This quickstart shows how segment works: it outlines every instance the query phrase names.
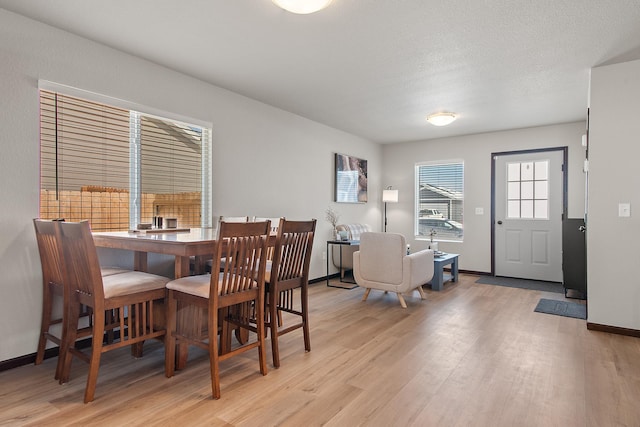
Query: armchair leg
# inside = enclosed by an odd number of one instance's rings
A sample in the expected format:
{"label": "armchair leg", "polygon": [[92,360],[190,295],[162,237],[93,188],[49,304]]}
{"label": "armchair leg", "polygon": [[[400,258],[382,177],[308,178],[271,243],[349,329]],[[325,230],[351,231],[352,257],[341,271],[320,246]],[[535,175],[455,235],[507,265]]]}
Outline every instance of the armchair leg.
{"label": "armchair leg", "polygon": [[366,301],[368,297],[371,290],[371,288],[367,288],[362,298],[362,301]]}
{"label": "armchair leg", "polygon": [[421,286],[418,286],[417,289],[419,293],[422,300],[425,300],[427,297],[425,292],[424,291],[421,284]]}
{"label": "armchair leg", "polygon": [[398,292],[397,294],[401,305],[401,307],[406,309],[407,307],[406,303],[401,293]]}

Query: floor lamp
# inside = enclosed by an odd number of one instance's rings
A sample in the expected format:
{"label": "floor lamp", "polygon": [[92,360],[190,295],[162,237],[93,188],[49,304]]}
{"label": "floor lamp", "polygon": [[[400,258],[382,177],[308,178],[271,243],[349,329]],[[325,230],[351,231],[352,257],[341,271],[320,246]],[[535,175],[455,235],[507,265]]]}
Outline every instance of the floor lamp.
{"label": "floor lamp", "polygon": [[388,186],[384,191],[383,189],[383,194],[382,199],[384,203],[384,214],[385,218],[384,225],[384,231],[387,232],[387,203],[398,203],[398,190],[393,190],[391,186]]}

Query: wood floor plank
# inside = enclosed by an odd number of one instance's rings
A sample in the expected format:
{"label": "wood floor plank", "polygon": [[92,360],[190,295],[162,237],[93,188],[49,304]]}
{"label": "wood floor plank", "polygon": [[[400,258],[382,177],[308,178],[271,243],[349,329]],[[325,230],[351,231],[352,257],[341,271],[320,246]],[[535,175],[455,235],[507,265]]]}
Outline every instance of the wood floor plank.
{"label": "wood floor plank", "polygon": [[74,360],[70,383],[60,386],[53,378],[56,359],[48,359],[40,366],[24,366],[0,373],[0,425],[20,426],[93,425],[162,426],[166,425],[263,426],[267,425],[388,426],[640,426],[640,339],[586,330],[586,321],[533,312],[540,298],[564,299],[562,295],[474,283],[478,276],[461,274],[459,283],[448,283],[440,293],[425,288],[427,299],[421,301],[417,293],[406,297],[408,309],[401,308],[396,295],[373,291],[366,302],[361,301],[363,290],[331,288],[321,283],[310,286],[311,352],[305,352],[301,329],[280,338],[281,368],[273,369],[268,349],[268,375],[261,376],[255,351],[221,362],[222,399],[212,401],[208,357],[204,350],[190,350],[187,367],[168,379],[164,377],[164,349],[160,342],[145,343],[144,358],[134,359],[127,348],[103,354],[94,403],[82,404],[88,365]]}

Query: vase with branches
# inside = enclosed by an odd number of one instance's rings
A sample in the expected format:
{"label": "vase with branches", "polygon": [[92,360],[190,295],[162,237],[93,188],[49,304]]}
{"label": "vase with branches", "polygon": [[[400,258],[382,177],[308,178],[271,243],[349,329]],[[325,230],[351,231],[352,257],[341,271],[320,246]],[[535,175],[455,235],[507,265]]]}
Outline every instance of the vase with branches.
{"label": "vase with branches", "polygon": [[329,206],[325,211],[326,217],[325,215],[325,219],[332,225],[333,238],[337,238],[337,229],[336,229],[338,221],[340,217],[339,213]]}

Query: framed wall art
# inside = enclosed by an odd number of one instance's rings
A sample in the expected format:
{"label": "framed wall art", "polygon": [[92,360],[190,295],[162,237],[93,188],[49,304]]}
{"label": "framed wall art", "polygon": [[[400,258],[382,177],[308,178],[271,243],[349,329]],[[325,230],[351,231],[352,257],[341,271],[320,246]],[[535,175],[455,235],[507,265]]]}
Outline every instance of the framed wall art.
{"label": "framed wall art", "polygon": [[336,153],[335,156],[335,201],[345,203],[367,203],[367,160],[362,159],[352,156]]}

